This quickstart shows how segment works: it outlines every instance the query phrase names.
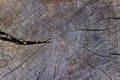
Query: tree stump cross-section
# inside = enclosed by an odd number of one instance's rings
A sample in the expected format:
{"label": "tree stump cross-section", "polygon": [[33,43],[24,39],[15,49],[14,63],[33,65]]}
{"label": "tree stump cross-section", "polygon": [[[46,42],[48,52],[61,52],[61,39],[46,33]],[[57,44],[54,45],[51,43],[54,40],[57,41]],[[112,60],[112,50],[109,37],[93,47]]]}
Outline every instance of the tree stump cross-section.
{"label": "tree stump cross-section", "polygon": [[119,80],[120,78],[120,20],[120,0],[0,0],[0,80]]}

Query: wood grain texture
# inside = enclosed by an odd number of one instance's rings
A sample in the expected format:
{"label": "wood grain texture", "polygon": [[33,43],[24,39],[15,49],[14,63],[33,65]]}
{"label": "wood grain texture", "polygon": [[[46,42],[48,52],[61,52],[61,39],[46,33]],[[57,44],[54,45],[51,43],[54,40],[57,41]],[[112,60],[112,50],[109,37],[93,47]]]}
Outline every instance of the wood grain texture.
{"label": "wood grain texture", "polygon": [[47,41],[45,40],[50,39],[49,43],[29,45],[18,45],[11,42],[10,41],[0,40],[0,80],[119,80],[120,78],[120,9],[119,4],[120,6],[120,0],[0,0],[0,32],[6,33],[17,40],[34,41]]}

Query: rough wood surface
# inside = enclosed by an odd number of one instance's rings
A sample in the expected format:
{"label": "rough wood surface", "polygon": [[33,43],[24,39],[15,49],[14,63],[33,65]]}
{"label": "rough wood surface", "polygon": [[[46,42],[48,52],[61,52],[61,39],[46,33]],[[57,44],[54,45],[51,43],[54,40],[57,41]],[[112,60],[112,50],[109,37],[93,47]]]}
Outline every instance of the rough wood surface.
{"label": "rough wood surface", "polygon": [[[0,80],[120,80],[120,22],[120,0],[0,0]],[[45,42],[39,45],[38,42]],[[15,44],[19,42],[21,44]]]}

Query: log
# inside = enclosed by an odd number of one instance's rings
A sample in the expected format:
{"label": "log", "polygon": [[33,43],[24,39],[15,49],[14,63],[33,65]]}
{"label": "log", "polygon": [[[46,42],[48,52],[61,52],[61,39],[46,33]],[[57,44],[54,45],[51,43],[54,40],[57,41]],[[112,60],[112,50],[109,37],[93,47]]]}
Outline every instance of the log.
{"label": "log", "polygon": [[120,38],[120,7],[119,9],[120,1],[118,0],[0,0],[0,80],[119,80],[120,78]]}

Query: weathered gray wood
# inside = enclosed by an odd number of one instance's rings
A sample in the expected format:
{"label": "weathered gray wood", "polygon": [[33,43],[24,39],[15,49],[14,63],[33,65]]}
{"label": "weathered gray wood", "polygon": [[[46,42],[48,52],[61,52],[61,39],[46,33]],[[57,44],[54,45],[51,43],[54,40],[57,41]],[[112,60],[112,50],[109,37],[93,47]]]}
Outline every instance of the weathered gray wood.
{"label": "weathered gray wood", "polygon": [[[4,39],[0,40],[0,80],[119,80],[120,78],[120,39],[119,40],[120,34],[120,7],[119,9],[120,1],[118,0],[0,0],[0,39],[2,32],[7,33],[2,37],[6,37],[10,40],[6,41]],[[11,38],[14,38],[19,41],[34,41],[45,41],[49,39],[50,42],[48,43],[28,45],[23,45],[15,44]]]}

